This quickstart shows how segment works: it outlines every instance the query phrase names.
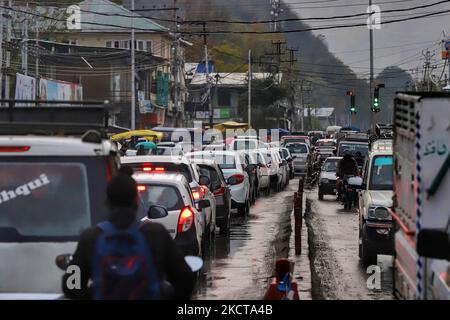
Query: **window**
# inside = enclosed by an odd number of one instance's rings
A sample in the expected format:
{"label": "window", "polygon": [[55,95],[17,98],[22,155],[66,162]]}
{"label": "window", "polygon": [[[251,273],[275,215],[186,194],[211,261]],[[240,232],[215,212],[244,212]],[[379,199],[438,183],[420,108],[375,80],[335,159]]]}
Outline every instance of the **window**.
{"label": "window", "polygon": [[44,162],[22,163],[17,162],[13,163],[0,163],[0,222],[0,241],[22,241],[29,237],[45,240],[54,237],[77,237],[81,231],[91,225],[90,206],[86,165],[82,163],[68,163]]}
{"label": "window", "polygon": [[336,172],[336,168],[339,160],[326,160],[323,166],[323,169],[321,169],[325,172]]}
{"label": "window", "polygon": [[288,144],[287,147],[291,154],[295,154],[308,153],[308,149],[306,145],[304,144]]}
{"label": "window", "polygon": [[376,156],[372,161],[372,165],[370,177],[370,185],[369,190],[392,190],[393,186],[393,160],[392,156]]}
{"label": "window", "polygon": [[146,185],[146,190],[139,192],[140,198],[140,204],[143,208],[146,213],[151,205],[159,205],[165,207],[168,211],[181,210],[183,207],[183,201],[181,196],[178,190],[172,186],[156,185]]}
{"label": "window", "polygon": [[136,49],[140,51],[144,51],[144,43],[143,41],[139,41],[138,40]]}
{"label": "window", "polygon": [[153,49],[152,51],[153,48],[152,47],[152,41],[146,41],[146,51],[150,53],[152,53]]}
{"label": "window", "polygon": [[112,48],[112,41],[106,41],[106,47],[108,48]]}
{"label": "window", "polygon": [[120,48],[120,41],[114,41],[114,48]]}

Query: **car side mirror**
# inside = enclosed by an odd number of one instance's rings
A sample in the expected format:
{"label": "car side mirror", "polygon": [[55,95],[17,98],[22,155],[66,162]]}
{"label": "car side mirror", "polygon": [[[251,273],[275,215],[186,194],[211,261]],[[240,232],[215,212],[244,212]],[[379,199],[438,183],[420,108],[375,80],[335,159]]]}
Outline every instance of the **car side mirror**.
{"label": "car side mirror", "polygon": [[417,251],[420,256],[437,259],[444,259],[450,262],[450,240],[449,235],[446,230],[434,229],[423,229],[418,233],[417,244]]}
{"label": "car side mirror", "polygon": [[157,205],[153,205],[148,209],[147,216],[150,219],[159,219],[168,216],[168,212],[166,208],[162,206]]}
{"label": "car side mirror", "polygon": [[207,200],[201,200],[197,203],[197,207],[200,211],[201,210],[205,208],[209,208],[211,206],[209,201]]}
{"label": "car side mirror", "polygon": [[203,186],[209,186],[211,182],[209,177],[204,175],[201,175],[199,178],[199,184]]}
{"label": "car side mirror", "polygon": [[55,262],[56,266],[61,269],[61,270],[66,271],[72,260],[73,256],[70,254],[61,254],[56,257]]}

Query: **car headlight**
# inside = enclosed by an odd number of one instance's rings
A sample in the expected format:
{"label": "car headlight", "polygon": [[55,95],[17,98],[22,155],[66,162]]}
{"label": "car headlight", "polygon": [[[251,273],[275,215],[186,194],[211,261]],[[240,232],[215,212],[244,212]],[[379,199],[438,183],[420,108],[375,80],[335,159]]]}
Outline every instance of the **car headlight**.
{"label": "car headlight", "polygon": [[329,183],[329,179],[323,178],[321,180],[320,178],[320,183],[323,184],[328,184]]}
{"label": "car headlight", "polygon": [[378,206],[370,206],[368,212],[368,217],[369,219],[386,220],[391,220],[391,217],[387,208],[386,207]]}

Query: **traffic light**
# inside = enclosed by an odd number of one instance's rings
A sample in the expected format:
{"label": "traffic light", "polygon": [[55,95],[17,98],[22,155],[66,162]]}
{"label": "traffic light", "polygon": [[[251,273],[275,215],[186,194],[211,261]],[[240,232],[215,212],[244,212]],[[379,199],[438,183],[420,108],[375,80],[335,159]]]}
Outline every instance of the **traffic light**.
{"label": "traffic light", "polygon": [[355,104],[355,95],[353,91],[347,91],[347,95],[350,96],[350,113],[355,114],[357,113],[357,110]]}
{"label": "traffic light", "polygon": [[374,112],[379,112],[380,110],[379,90],[380,88],[384,88],[384,84],[379,84],[375,86],[374,91],[373,105],[371,109],[373,113]]}

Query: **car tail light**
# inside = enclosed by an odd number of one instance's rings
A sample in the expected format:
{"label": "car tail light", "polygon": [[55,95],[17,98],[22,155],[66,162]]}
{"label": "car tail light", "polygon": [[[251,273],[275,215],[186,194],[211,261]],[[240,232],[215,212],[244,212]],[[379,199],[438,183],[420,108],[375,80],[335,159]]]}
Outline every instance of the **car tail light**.
{"label": "car tail light", "polygon": [[144,166],[142,170],[145,172],[148,172],[161,173],[165,172],[165,168],[163,167],[158,167]]}
{"label": "car tail light", "polygon": [[192,226],[194,221],[194,214],[191,208],[190,207],[186,207],[181,210],[178,223],[177,232],[180,233],[188,231]]}
{"label": "car tail light", "polygon": [[193,195],[194,200],[198,200],[202,199],[206,192],[206,189],[202,186],[200,186],[196,191],[195,189],[192,193],[192,197]]}
{"label": "car tail light", "polygon": [[244,180],[244,175],[240,174],[236,174],[231,177],[234,177],[236,179],[236,183],[234,184],[239,184],[243,182]]}
{"label": "car tail light", "polygon": [[106,178],[109,183],[112,179],[112,171],[111,164],[109,160],[110,159],[106,159],[106,167],[105,165],[106,177]]}
{"label": "car tail light", "polygon": [[0,146],[0,152],[12,152],[10,153],[17,152],[26,152],[30,150],[30,146]]}
{"label": "car tail light", "polygon": [[137,188],[138,191],[141,192],[146,191],[147,187],[144,185],[138,185]]}
{"label": "car tail light", "polygon": [[222,186],[221,187],[212,193],[216,196],[218,196],[223,195],[225,192],[225,188],[226,187]]}

